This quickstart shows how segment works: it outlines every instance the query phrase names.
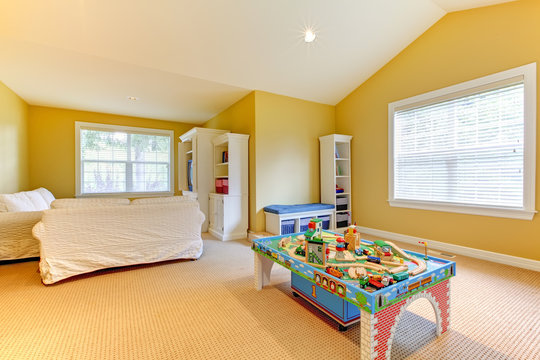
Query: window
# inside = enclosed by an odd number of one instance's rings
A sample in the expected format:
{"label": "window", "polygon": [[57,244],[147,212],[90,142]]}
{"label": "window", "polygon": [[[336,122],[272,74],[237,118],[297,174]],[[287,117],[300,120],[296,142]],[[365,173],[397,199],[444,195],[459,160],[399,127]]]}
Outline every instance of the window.
{"label": "window", "polygon": [[391,206],[403,207],[525,219],[532,219],[535,211],[536,99],[536,64],[534,63],[389,104],[389,201]]}
{"label": "window", "polygon": [[124,196],[131,196],[156,194],[171,195],[173,191],[173,131],[107,125],[90,123],[76,122],[76,196],[109,195],[118,194]]}

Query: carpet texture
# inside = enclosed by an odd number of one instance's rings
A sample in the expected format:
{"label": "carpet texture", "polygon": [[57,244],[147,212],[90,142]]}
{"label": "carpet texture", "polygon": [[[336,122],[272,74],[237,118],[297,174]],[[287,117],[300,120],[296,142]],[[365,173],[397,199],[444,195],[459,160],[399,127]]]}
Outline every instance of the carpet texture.
{"label": "carpet texture", "polygon": [[[220,242],[205,234],[205,250],[199,261],[178,261],[102,271],[77,277],[48,287],[41,284],[36,261],[0,265],[0,359],[319,359],[359,359],[359,325],[352,325],[347,332],[337,332],[337,324],[301,299],[293,297],[290,290],[290,273],[278,265],[273,265],[271,285],[258,292],[254,290],[253,269],[253,255],[247,241]],[[435,335],[434,312],[427,300],[421,299],[411,305],[399,324],[392,348],[392,359],[540,359],[540,273],[457,256],[457,276],[452,279],[451,306],[451,329],[438,339]],[[422,249],[399,243],[405,249]]]}

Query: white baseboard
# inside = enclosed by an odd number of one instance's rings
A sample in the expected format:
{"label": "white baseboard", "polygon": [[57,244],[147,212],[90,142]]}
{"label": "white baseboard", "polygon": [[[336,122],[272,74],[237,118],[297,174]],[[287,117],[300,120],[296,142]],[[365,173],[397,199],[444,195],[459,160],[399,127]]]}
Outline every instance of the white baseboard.
{"label": "white baseboard", "polygon": [[243,239],[247,238],[247,232],[233,233],[224,234],[209,227],[208,232],[211,234],[216,237],[220,240],[225,241]]}
{"label": "white baseboard", "polygon": [[540,271],[540,261],[503,254],[457,245],[407,235],[360,226],[358,226],[359,232],[397,241],[418,245],[418,241],[427,241],[429,248],[449,253],[471,257],[517,267],[536,271]]}

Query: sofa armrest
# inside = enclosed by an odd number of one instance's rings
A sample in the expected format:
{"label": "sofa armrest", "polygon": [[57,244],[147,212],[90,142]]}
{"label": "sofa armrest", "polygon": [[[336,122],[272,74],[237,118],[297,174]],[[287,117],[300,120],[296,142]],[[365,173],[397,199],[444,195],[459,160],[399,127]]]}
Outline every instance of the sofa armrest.
{"label": "sofa armrest", "polygon": [[32,235],[32,230],[36,223],[40,222],[43,211],[33,211],[31,212],[6,212],[0,213],[0,260],[8,260],[35,257],[39,256],[39,243]]}

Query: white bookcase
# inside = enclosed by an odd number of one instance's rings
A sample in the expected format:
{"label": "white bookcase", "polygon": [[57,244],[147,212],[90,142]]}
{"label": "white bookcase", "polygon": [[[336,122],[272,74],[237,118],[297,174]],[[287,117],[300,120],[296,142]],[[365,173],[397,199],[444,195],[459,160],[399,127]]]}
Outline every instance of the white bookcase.
{"label": "white bookcase", "polygon": [[[350,143],[353,136],[336,134],[333,134],[325,136],[319,137],[320,145],[320,169],[321,191],[321,203],[334,204],[336,207],[336,214],[334,218],[335,223],[330,225],[339,232],[344,231],[347,226],[351,224],[352,218],[351,155],[351,150]],[[343,189],[343,192],[337,193],[336,187]]]}
{"label": "white bookcase", "polygon": [[[209,232],[222,240],[242,239],[247,237],[248,219],[249,180],[248,175],[248,145],[249,135],[230,133],[226,133],[213,138],[213,175],[214,185],[209,197]],[[219,193],[214,180],[227,180],[227,193]],[[223,155],[226,151],[227,156]]]}
{"label": "white bookcase", "polygon": [[[184,196],[190,196],[197,199],[200,205],[200,209],[205,215],[205,220],[202,226],[202,232],[208,231],[209,205],[209,193],[214,191],[214,169],[213,160],[214,146],[212,141],[215,137],[230,132],[227,130],[221,130],[195,127],[180,136],[181,143],[178,144],[178,176],[179,188]],[[188,186],[189,176],[188,165],[191,160],[191,180],[192,186],[191,191]]]}

